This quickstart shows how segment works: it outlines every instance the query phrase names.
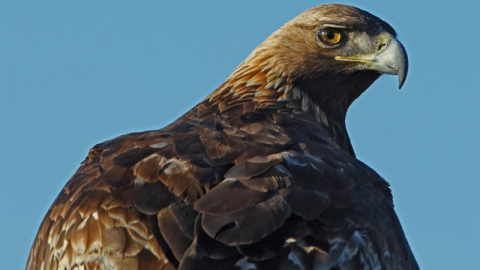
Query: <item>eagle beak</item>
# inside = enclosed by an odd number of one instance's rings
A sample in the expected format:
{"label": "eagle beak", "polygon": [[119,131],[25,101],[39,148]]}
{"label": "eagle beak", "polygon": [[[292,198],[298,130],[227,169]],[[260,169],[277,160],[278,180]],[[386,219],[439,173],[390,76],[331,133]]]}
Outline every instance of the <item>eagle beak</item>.
{"label": "eagle beak", "polygon": [[349,56],[336,56],[335,59],[341,61],[355,62],[362,63],[369,69],[378,71],[385,74],[398,75],[399,85],[399,90],[402,86],[406,78],[408,70],[408,60],[405,48],[403,46],[395,37],[388,33],[384,32],[377,36],[375,44],[376,44],[376,51],[372,54],[364,54]]}

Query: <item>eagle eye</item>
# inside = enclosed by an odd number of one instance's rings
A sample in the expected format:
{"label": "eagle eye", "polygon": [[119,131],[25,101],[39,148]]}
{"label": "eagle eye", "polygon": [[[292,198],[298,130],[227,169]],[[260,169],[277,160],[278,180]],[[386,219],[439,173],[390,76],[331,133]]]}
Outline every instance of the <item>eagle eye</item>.
{"label": "eagle eye", "polygon": [[321,42],[322,42],[327,45],[337,45],[341,43],[343,41],[344,37],[344,33],[341,31],[337,29],[329,28],[323,28],[325,29],[320,29],[318,32],[318,36]]}

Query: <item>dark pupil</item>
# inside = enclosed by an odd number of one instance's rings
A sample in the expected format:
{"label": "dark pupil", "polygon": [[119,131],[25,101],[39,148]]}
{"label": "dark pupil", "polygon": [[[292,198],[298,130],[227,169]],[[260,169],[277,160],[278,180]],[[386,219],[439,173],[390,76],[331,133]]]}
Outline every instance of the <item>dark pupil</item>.
{"label": "dark pupil", "polygon": [[328,31],[326,34],[326,37],[329,39],[334,39],[335,35],[336,34],[332,31]]}

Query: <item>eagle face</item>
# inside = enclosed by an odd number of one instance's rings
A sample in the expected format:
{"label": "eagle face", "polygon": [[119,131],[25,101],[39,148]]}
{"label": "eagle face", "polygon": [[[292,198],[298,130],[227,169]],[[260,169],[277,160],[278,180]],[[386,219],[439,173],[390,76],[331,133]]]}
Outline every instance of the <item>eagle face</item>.
{"label": "eagle face", "polygon": [[[353,62],[354,64],[347,67],[341,67],[352,72],[356,70],[372,70],[384,73],[399,75],[400,88],[406,77],[408,66],[408,62],[406,52],[402,44],[396,40],[396,34],[393,28],[388,24],[377,17],[365,11],[348,6],[335,5],[331,6],[327,5],[320,8],[315,8],[297,17],[294,21],[298,20],[297,26],[306,29],[310,28],[317,33],[318,42],[319,46],[317,54],[321,57],[333,58],[339,61]],[[331,8],[337,10],[337,12],[332,12]],[[346,18],[353,18],[351,21]],[[340,8],[342,12],[338,11]]]}
{"label": "eagle face", "polygon": [[373,170],[356,158],[345,127],[345,116],[349,105],[382,74],[398,75],[400,88],[407,76],[408,62],[405,50],[392,27],[368,12],[347,5],[325,5],[308,10],[287,23],[269,37],[242,62],[221,86],[191,110],[170,125],[158,130],[128,134],[99,144],[92,148],[82,165],[62,190],[42,222],[27,263],[27,269],[324,269],[419,269],[393,208],[392,196],[387,182]]}

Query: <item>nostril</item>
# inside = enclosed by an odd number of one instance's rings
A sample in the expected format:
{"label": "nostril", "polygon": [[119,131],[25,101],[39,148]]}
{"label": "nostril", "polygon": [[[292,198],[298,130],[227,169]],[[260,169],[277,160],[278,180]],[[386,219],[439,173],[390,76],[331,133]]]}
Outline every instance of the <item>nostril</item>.
{"label": "nostril", "polygon": [[387,46],[388,48],[389,43],[390,45],[391,40],[386,40],[388,41],[381,41],[377,46],[377,52],[381,52],[386,49]]}
{"label": "nostril", "polygon": [[377,51],[381,51],[385,48],[387,44],[386,43],[382,43],[378,45],[377,50]]}

